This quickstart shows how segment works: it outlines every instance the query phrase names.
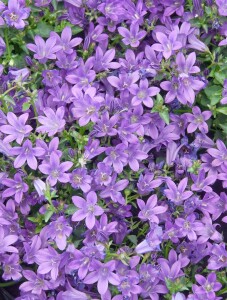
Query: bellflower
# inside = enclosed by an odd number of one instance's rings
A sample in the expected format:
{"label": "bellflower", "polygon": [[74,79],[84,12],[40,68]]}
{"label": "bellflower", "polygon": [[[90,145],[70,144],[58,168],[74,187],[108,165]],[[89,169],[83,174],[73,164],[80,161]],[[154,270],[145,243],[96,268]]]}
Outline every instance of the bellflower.
{"label": "bellflower", "polygon": [[23,29],[27,23],[25,20],[29,17],[30,12],[30,8],[24,7],[23,2],[20,3],[20,1],[14,0],[9,0],[8,3],[8,9],[4,10],[2,16],[4,19],[7,25],[15,27],[17,29]]}
{"label": "bellflower", "polygon": [[50,286],[48,281],[44,279],[44,275],[36,274],[33,271],[29,270],[24,270],[23,273],[23,275],[28,281],[25,282],[20,285],[20,290],[24,292],[31,292],[31,294],[38,295],[39,295],[43,292],[42,291],[48,290],[50,287]]}
{"label": "bellflower", "polygon": [[101,106],[100,100],[103,101],[99,97],[95,97],[96,91],[96,89],[91,87],[86,90],[84,96],[83,94],[78,88],[74,88],[73,87],[72,92],[75,97],[75,101],[74,99],[73,104],[74,105],[72,109],[73,116],[77,119],[79,119],[79,125],[81,126],[85,126],[89,121],[96,122],[98,119],[100,106]]}
{"label": "bellflower", "polygon": [[12,253],[18,253],[18,249],[11,245],[13,244],[18,240],[18,236],[17,235],[13,235],[7,234],[7,236],[4,230],[1,225],[0,230],[0,253],[3,254],[7,252]]}
{"label": "bellflower", "polygon": [[201,112],[200,108],[198,106],[194,106],[192,109],[192,113],[194,114],[186,113],[185,115],[187,118],[188,122],[190,122],[187,128],[187,132],[190,133],[194,132],[197,128],[202,132],[205,133],[209,132],[208,131],[208,126],[206,122],[211,116],[213,114],[209,111],[205,111]]}
{"label": "bellflower", "polygon": [[224,143],[219,138],[216,143],[217,147],[217,149],[212,148],[207,150],[207,152],[215,159],[212,161],[212,165],[215,166],[219,166],[223,164],[227,167],[227,149]]}
{"label": "bellflower", "polygon": [[148,80],[146,79],[140,81],[140,85],[139,86],[135,84],[132,85],[129,90],[134,96],[132,99],[132,105],[136,106],[142,103],[146,106],[150,108],[153,107],[153,101],[151,97],[157,95],[160,91],[160,89],[156,87],[149,87]]}
{"label": "bellflower", "polygon": [[51,186],[52,186],[56,185],[57,181],[59,181],[65,183],[70,181],[70,176],[65,172],[67,171],[72,167],[73,163],[68,161],[66,162],[60,163],[60,159],[58,155],[54,152],[50,155],[50,161],[47,163],[43,163],[38,167],[40,171],[44,174],[48,175],[47,179],[49,182]]}
{"label": "bellflower", "polygon": [[12,148],[11,153],[14,155],[18,155],[15,160],[14,162],[14,166],[15,168],[19,168],[25,164],[26,161],[28,165],[31,169],[36,170],[38,165],[36,157],[42,156],[45,152],[41,147],[32,147],[32,142],[31,144],[30,140],[26,140],[21,147],[16,147]]}
{"label": "bellflower", "polygon": [[182,202],[192,196],[194,194],[190,191],[185,191],[188,182],[188,178],[185,178],[181,180],[177,188],[176,184],[171,180],[167,180],[167,182],[166,182],[169,189],[165,189],[164,192],[167,198],[171,200],[177,205],[182,204]]}
{"label": "bellflower", "polygon": [[64,117],[65,111],[64,107],[60,106],[55,112],[50,108],[48,107],[44,109],[44,113],[46,116],[47,117],[41,116],[40,117],[39,115],[38,120],[42,125],[37,128],[36,131],[39,132],[44,133],[48,133],[48,136],[52,136],[56,134],[57,132],[61,132],[64,128],[66,121],[65,123]]}
{"label": "bellflower", "polygon": [[123,38],[122,40],[125,45],[129,45],[132,47],[138,47],[140,43],[140,40],[144,38],[146,35],[146,31],[142,30],[143,31],[139,31],[139,25],[134,23],[135,24],[131,24],[130,29],[129,31],[127,28],[121,27],[118,28],[118,31],[121,36],[123,36]]}
{"label": "bellflower", "polygon": [[29,187],[28,186],[26,183],[24,183],[22,178],[20,174],[18,173],[17,172],[14,176],[14,179],[8,179],[10,178],[3,179],[2,183],[8,187],[3,193],[2,196],[4,198],[9,197],[14,195],[15,199],[16,202],[19,203],[21,202],[23,196],[24,195],[22,194],[27,192]]}
{"label": "bellflower", "polygon": [[60,250],[64,250],[66,248],[67,242],[66,243],[67,237],[69,237],[71,234],[73,229],[72,228],[63,216],[61,216],[55,221],[51,222],[48,226],[46,234],[50,236],[53,240],[55,240],[57,246]]}
{"label": "bellflower", "polygon": [[82,38],[75,38],[71,39],[72,37],[72,31],[70,27],[68,26],[66,26],[63,30],[61,36],[61,37],[57,34],[55,32],[51,32],[51,36],[50,34],[51,38],[52,36],[56,38],[56,45],[60,46],[61,48],[57,51],[61,50],[67,54],[72,54],[73,52],[73,48],[77,46],[82,43]]}
{"label": "bellflower", "polygon": [[152,49],[153,49],[158,52],[162,52],[165,59],[168,59],[173,53],[173,51],[179,50],[182,46],[182,44],[178,41],[177,40],[177,33],[176,31],[172,31],[169,35],[168,37],[163,33],[162,32],[158,32],[156,33],[156,37],[159,43],[156,43],[152,45]]}
{"label": "bellflower", "polygon": [[207,268],[211,270],[216,270],[227,267],[227,252],[226,247],[224,243],[220,243],[222,244],[216,244],[212,247],[211,254],[210,258],[209,259]]}
{"label": "bellflower", "polygon": [[14,253],[9,256],[4,257],[3,268],[4,274],[3,272],[2,278],[5,280],[12,280],[16,281],[20,279],[21,279],[22,275],[21,273],[22,269],[20,265],[19,264],[19,255],[15,253]]}
{"label": "bellflower", "polygon": [[111,49],[104,52],[103,51],[101,48],[102,47],[97,47],[95,57],[94,66],[94,70],[97,72],[110,70],[108,69],[118,69],[120,66],[121,65],[117,62],[113,62],[113,60],[115,56],[115,49]]}
{"label": "bellflower", "polygon": [[0,126],[0,131],[8,136],[4,138],[4,142],[7,142],[5,143],[11,142],[15,140],[19,144],[21,144],[24,138],[29,136],[29,134],[32,130],[32,128],[30,125],[26,125],[26,123],[28,119],[29,114],[27,113],[23,114],[18,117],[13,113],[12,112],[8,112],[7,116],[7,120],[9,124],[10,125],[4,125]]}
{"label": "bellflower", "polygon": [[157,196],[155,195],[153,195],[149,197],[146,203],[143,200],[139,199],[138,198],[137,203],[141,211],[139,212],[138,217],[143,220],[145,221],[147,220],[152,223],[153,222],[159,224],[159,220],[157,215],[166,212],[167,208],[168,207],[162,206],[156,206],[157,204]]}
{"label": "bellflower", "polygon": [[215,292],[220,290],[222,286],[221,283],[217,282],[215,273],[211,273],[209,274],[208,274],[207,278],[199,274],[197,274],[196,273],[195,278],[197,282],[200,286],[194,284],[192,288],[194,293],[194,294],[199,295],[211,300],[216,299],[216,297]]}
{"label": "bellflower", "polygon": [[182,218],[178,218],[175,220],[175,224],[179,227],[179,231],[180,233],[183,237],[187,236],[190,241],[192,241],[196,240],[197,236],[195,230],[196,232],[197,224],[200,225],[200,223],[196,222],[196,218],[195,214],[191,214],[184,219]]}
{"label": "bellflower", "polygon": [[122,143],[114,147],[108,147],[105,152],[107,156],[104,160],[104,164],[105,163],[110,166],[113,166],[115,172],[120,173],[122,172],[123,168],[127,163],[127,155],[125,151],[127,148],[127,146]]}
{"label": "bellflower", "polygon": [[94,228],[95,222],[95,216],[99,216],[103,214],[105,212],[104,211],[101,207],[96,204],[97,202],[97,196],[95,192],[92,191],[87,194],[86,200],[78,196],[73,196],[72,199],[75,206],[79,208],[73,215],[72,217],[72,221],[80,221],[84,219],[85,219],[86,226],[90,229]]}
{"label": "bellflower", "polygon": [[153,251],[159,251],[160,249],[160,245],[162,242],[163,234],[162,227],[158,226],[156,223],[152,223],[152,224],[150,227],[150,231],[147,235],[145,240],[140,243],[136,246],[135,250],[137,254],[141,254]]}
{"label": "bellflower", "polygon": [[46,274],[50,273],[51,278],[54,280],[56,280],[58,276],[59,271],[59,267],[61,260],[61,255],[57,253],[57,251],[53,248],[49,246],[50,247],[46,248],[38,250],[38,251],[35,256],[37,264],[39,265],[37,272],[40,274]]}
{"label": "bellflower", "polygon": [[70,176],[70,180],[72,187],[76,189],[80,188],[84,193],[87,193],[91,188],[92,177],[89,175],[87,175],[87,170],[83,168],[79,168],[74,170],[73,170]]}
{"label": "bellflower", "polygon": [[108,289],[108,285],[109,281],[112,285],[118,285],[120,284],[120,280],[118,276],[113,272],[115,269],[115,261],[112,260],[104,264],[98,261],[94,261],[93,266],[93,271],[87,275],[83,281],[84,283],[89,284],[93,284],[98,281],[97,286],[98,291],[101,295],[105,294]]}
{"label": "bellflower", "polygon": [[57,52],[62,49],[60,45],[56,45],[56,37],[49,37],[46,42],[43,39],[43,38],[37,35],[36,37],[35,35],[35,44],[27,44],[27,48],[31,51],[35,53],[34,56],[35,59],[40,60],[38,61],[42,64],[44,64],[46,63],[48,59],[56,59],[56,52]]}
{"label": "bellflower", "polygon": [[125,200],[120,192],[123,190],[128,186],[129,182],[127,179],[123,179],[116,182],[116,177],[118,176],[113,176],[112,178],[112,182],[101,191],[100,195],[102,198],[106,198],[110,197],[112,201],[117,202],[121,204],[125,204]]}
{"label": "bellflower", "polygon": [[225,0],[217,0],[215,1],[218,7],[218,11],[221,16],[227,16],[227,4]]}

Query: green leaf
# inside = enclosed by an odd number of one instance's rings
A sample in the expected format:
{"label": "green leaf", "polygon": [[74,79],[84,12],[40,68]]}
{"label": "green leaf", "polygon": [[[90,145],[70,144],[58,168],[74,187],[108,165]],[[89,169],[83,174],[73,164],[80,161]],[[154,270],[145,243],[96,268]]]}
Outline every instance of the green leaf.
{"label": "green leaf", "polygon": [[30,107],[31,104],[29,102],[25,102],[25,104],[24,102],[22,107],[23,111],[27,111]]}
{"label": "green leaf", "polygon": [[73,35],[77,35],[79,33],[83,31],[83,28],[82,28],[78,26],[73,26],[72,29],[72,33]]}
{"label": "green leaf", "polygon": [[164,120],[167,125],[169,125],[169,114],[168,109],[169,108],[165,107],[162,112],[159,112],[160,117]]}
{"label": "green leaf", "polygon": [[137,240],[137,236],[135,235],[129,235],[128,238],[134,245],[137,245],[138,241]]}
{"label": "green leaf", "polygon": [[35,28],[34,32],[36,35],[40,35],[42,37],[47,38],[49,37],[50,33],[53,29],[53,27],[48,24],[44,22],[39,22],[36,29]]}
{"label": "green leaf", "polygon": [[216,111],[221,113],[225,115],[227,115],[227,107],[220,107],[216,109]]}
{"label": "green leaf", "polygon": [[13,98],[8,95],[5,95],[4,97],[4,101],[8,103],[10,103],[14,105],[15,105],[15,103],[13,99]]}
{"label": "green leaf", "polygon": [[65,214],[69,215],[73,215],[77,210],[77,209],[73,204],[69,204],[71,205],[68,205],[67,209],[65,210]]}
{"label": "green leaf", "polygon": [[44,218],[45,222],[48,222],[51,217],[52,216],[54,212],[51,210],[47,210],[45,214],[44,213]]}
{"label": "green leaf", "polygon": [[216,85],[211,85],[213,86],[208,86],[204,91],[206,95],[210,101],[211,106],[212,105],[216,105],[215,104],[219,103],[222,98],[222,86]]}

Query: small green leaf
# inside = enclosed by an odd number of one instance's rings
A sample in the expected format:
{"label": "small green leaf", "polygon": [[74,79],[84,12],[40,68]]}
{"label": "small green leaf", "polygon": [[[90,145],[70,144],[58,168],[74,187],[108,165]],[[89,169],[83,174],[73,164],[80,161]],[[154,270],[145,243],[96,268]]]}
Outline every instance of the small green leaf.
{"label": "small green leaf", "polygon": [[25,102],[25,104],[24,102],[22,107],[23,111],[27,111],[30,107],[31,104],[29,102]]}
{"label": "small green leaf", "polygon": [[44,22],[39,22],[36,29],[35,28],[34,32],[36,35],[40,35],[42,37],[48,38],[50,34],[50,33],[53,29],[53,27],[48,24]]}
{"label": "small green leaf", "polygon": [[137,236],[135,235],[129,235],[128,238],[134,245],[137,245],[138,241],[137,240]]}
{"label": "small green leaf", "polygon": [[15,103],[13,99],[13,98],[8,95],[5,95],[4,97],[4,101],[8,103],[10,103],[14,105],[15,105]]}
{"label": "small green leaf", "polygon": [[44,218],[45,222],[48,222],[51,217],[52,216],[54,212],[51,210],[47,210],[45,214],[44,213]]}
{"label": "small green leaf", "polygon": [[222,97],[222,86],[216,85],[211,85],[213,86],[208,86],[204,91],[206,95],[210,101],[211,106],[212,105],[216,105],[215,104],[219,103]]}
{"label": "small green leaf", "polygon": [[72,33],[73,35],[77,35],[79,33],[83,31],[83,28],[82,28],[78,26],[73,26],[72,29]]}
{"label": "small green leaf", "polygon": [[167,107],[163,107],[163,111],[159,112],[160,117],[164,120],[167,125],[169,125],[169,115],[168,108]]}
{"label": "small green leaf", "polygon": [[65,210],[65,214],[69,215],[73,215],[77,210],[77,209],[73,204],[69,204],[71,205],[68,205],[67,209]]}
{"label": "small green leaf", "polygon": [[225,115],[227,115],[227,107],[220,107],[216,109],[216,111],[221,113]]}

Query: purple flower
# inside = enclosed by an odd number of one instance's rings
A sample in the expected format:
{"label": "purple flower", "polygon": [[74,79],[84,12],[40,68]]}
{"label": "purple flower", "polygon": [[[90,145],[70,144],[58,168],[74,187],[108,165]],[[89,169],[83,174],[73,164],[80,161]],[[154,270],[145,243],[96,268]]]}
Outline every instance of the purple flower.
{"label": "purple flower", "polygon": [[132,85],[129,90],[134,96],[132,99],[132,105],[136,106],[142,103],[147,107],[151,108],[152,106],[153,108],[153,101],[151,97],[157,95],[160,91],[160,89],[156,87],[149,87],[148,80],[146,79],[140,81],[140,85],[139,86],[135,84]]}
{"label": "purple flower", "polygon": [[8,3],[8,9],[4,10],[2,16],[5,20],[7,25],[15,27],[17,29],[23,29],[27,23],[27,22],[23,21],[28,18],[30,13],[30,8],[25,8],[23,4],[23,1],[13,0],[9,0]]}
{"label": "purple flower", "polygon": [[61,294],[61,296],[60,300],[89,300],[90,298],[91,297],[86,294],[73,288],[68,284],[67,289],[66,291]]}
{"label": "purple flower", "polygon": [[156,223],[152,223],[150,226],[150,231],[147,235],[145,240],[140,243],[136,246],[135,250],[137,254],[141,254],[154,251],[159,251],[160,249],[160,244],[162,243],[163,235],[162,227],[158,226]]}
{"label": "purple flower", "polygon": [[177,54],[176,59],[177,68],[180,74],[182,73],[185,74],[192,74],[200,72],[200,69],[196,66],[194,66],[196,60],[196,56],[195,52],[190,53],[186,59],[182,53],[181,52]]}
{"label": "purple flower", "polygon": [[[80,65],[79,66],[76,70],[73,68],[73,71],[70,71],[66,78],[67,81],[72,84],[75,84],[78,89],[83,89],[85,90],[90,87],[93,80],[95,79],[96,75],[95,71],[90,69],[94,68],[93,67],[94,61],[93,57],[90,57],[85,63],[82,61],[80,61]],[[69,59],[69,63],[67,60],[66,64],[69,64],[70,60]],[[65,60],[67,59],[66,57]]]}
{"label": "purple flower", "polygon": [[119,119],[119,115],[115,115],[110,118],[109,115],[109,114],[106,110],[102,115],[97,121],[95,127],[94,125],[95,136],[97,137],[112,136],[117,135],[117,129],[113,127],[117,124],[117,123]]}
{"label": "purple flower", "polygon": [[205,297],[210,300],[215,300],[216,298],[216,294],[214,293],[220,290],[222,286],[221,283],[217,282],[216,279],[216,275],[215,273],[211,273],[209,274],[208,274],[207,278],[199,274],[196,274],[195,277],[196,281],[201,285],[199,286],[194,284],[192,287],[194,294]]}
{"label": "purple flower", "polygon": [[85,219],[85,222],[88,229],[92,229],[94,227],[95,223],[95,216],[99,216],[103,214],[105,212],[104,211],[101,207],[96,204],[97,202],[97,196],[95,192],[92,191],[87,194],[86,199],[86,200],[78,196],[73,196],[72,199],[75,206],[79,208],[73,215],[72,217],[72,221],[80,221],[84,219]]}
{"label": "purple flower", "polygon": [[35,256],[36,260],[36,262],[39,266],[37,272],[42,275],[50,273],[52,279],[55,280],[57,279],[59,271],[59,267],[61,260],[61,255],[57,253],[57,251],[53,248],[49,246],[48,248],[38,250],[38,251]]}
{"label": "purple flower", "polygon": [[101,47],[97,47],[95,57],[94,65],[94,69],[96,72],[107,71],[110,69],[118,69],[120,66],[120,64],[116,62],[112,62],[115,56],[115,49],[111,49],[104,52],[103,51]]}
{"label": "purple flower", "polygon": [[197,241],[198,244],[201,244],[206,242],[210,239],[217,243],[221,242],[222,240],[222,235],[216,230],[216,226],[217,228],[218,224],[213,224],[212,220],[210,217],[206,216],[204,216],[201,221],[203,222],[198,222],[198,223],[195,229],[197,235],[200,235],[199,239]]}
{"label": "purple flower", "polygon": [[7,252],[12,253],[18,253],[18,249],[13,246],[10,245],[14,244],[18,239],[18,237],[17,235],[5,234],[4,230],[1,225],[0,230],[0,253],[3,254]]}
{"label": "purple flower", "polygon": [[112,182],[101,191],[100,196],[103,198],[108,198],[110,197],[112,201],[117,202],[121,204],[125,204],[125,200],[120,192],[126,188],[128,186],[129,182],[127,179],[123,179],[116,182],[117,175],[112,177]]}
{"label": "purple flower", "polygon": [[176,31],[172,31],[169,35],[169,37],[168,37],[162,32],[158,32],[156,33],[156,37],[159,43],[156,43],[152,45],[152,49],[156,50],[154,51],[162,52],[164,57],[167,59],[173,54],[173,51],[179,50],[182,46],[182,44],[178,41],[177,40],[177,33]]}
{"label": "purple flower", "polygon": [[192,174],[191,175],[192,178],[194,182],[191,187],[192,191],[199,191],[212,192],[212,188],[208,185],[211,185],[216,181],[217,177],[213,175],[207,176],[207,178],[204,169],[201,169],[198,175]]}
{"label": "purple flower", "polygon": [[31,169],[36,170],[38,165],[36,157],[42,156],[45,152],[45,150],[40,147],[37,147],[33,148],[30,140],[26,140],[21,147],[13,147],[11,151],[12,155],[18,155],[15,160],[14,162],[14,166],[15,168],[19,168],[25,164],[26,161],[28,165]]}
{"label": "purple flower", "polygon": [[7,178],[2,180],[2,183],[8,187],[3,193],[2,196],[4,198],[9,197],[14,195],[15,199],[16,202],[19,203],[21,202],[23,196],[24,195],[22,194],[27,192],[29,187],[28,186],[27,184],[23,182],[21,175],[18,173],[17,172],[14,176],[14,179],[9,179]]}
{"label": "purple flower", "polygon": [[34,181],[34,186],[37,192],[40,197],[44,195],[44,191],[45,192],[47,187],[46,186],[45,181],[44,183],[41,179],[37,179],[35,180]]}
{"label": "purple flower", "polygon": [[52,186],[56,185],[57,181],[59,181],[63,183],[69,182],[70,180],[70,175],[66,173],[65,172],[69,170],[72,167],[73,163],[68,161],[66,162],[60,163],[60,159],[58,155],[54,152],[50,155],[50,161],[47,163],[43,163],[38,167],[40,171],[44,174],[48,175],[47,179],[50,183],[51,187]]}
{"label": "purple flower", "polygon": [[19,264],[19,255],[14,253],[12,254],[4,257],[3,265],[3,269],[4,273],[3,272],[2,278],[5,280],[11,280],[11,279],[15,281],[20,280],[22,276],[21,273],[22,269],[20,265]]}
{"label": "purple flower", "polygon": [[24,292],[31,292],[31,294],[37,295],[41,295],[42,291],[48,290],[50,287],[49,283],[45,280],[43,275],[38,274],[38,275],[33,272],[34,271],[28,270],[24,270],[23,273],[23,275],[28,281],[25,282],[20,285],[20,290]]}
{"label": "purple flower", "polygon": [[143,220],[145,221],[147,220],[151,223],[155,222],[155,223],[159,224],[159,217],[158,219],[157,215],[166,212],[167,208],[168,207],[162,206],[156,206],[157,204],[157,196],[155,195],[153,195],[149,197],[146,203],[143,200],[139,199],[138,198],[137,203],[141,211],[139,212],[138,217]]}
{"label": "purple flower", "polygon": [[139,79],[139,75],[138,71],[136,71],[132,73],[121,73],[119,74],[119,78],[115,76],[111,76],[107,77],[108,82],[114,87],[118,89],[117,90],[121,91],[125,90],[129,90],[135,82],[136,83]]}
{"label": "purple flower", "polygon": [[203,81],[199,80],[195,77],[187,75],[188,74],[181,73],[179,76],[181,91],[181,95],[179,99],[178,99],[181,103],[185,105],[188,101],[191,106],[194,103],[195,99],[195,92],[199,91],[203,88],[205,87],[205,83]]}
{"label": "purple flower", "polygon": [[211,156],[215,158],[212,162],[213,167],[220,166],[223,164],[227,167],[227,149],[224,143],[219,138],[216,143],[217,145],[217,149],[212,148],[207,150],[207,151]]}
{"label": "purple flower", "polygon": [[127,146],[122,143],[114,147],[108,147],[105,152],[107,156],[104,160],[104,164],[105,163],[110,166],[113,166],[115,172],[120,173],[123,171],[123,167],[127,164],[127,155],[125,151],[127,148]]}
{"label": "purple flower", "polygon": [[111,182],[112,178],[111,175],[113,171],[112,167],[109,166],[102,162],[100,162],[97,164],[97,168],[94,175],[94,179],[97,184],[103,186],[101,185],[108,186]]}
{"label": "purple flower", "polygon": [[120,280],[118,276],[113,272],[115,269],[115,261],[112,260],[106,263],[102,263],[97,260],[93,262],[92,267],[94,271],[93,271],[87,275],[83,281],[86,284],[92,284],[96,282],[98,282],[97,286],[98,292],[102,295],[106,293],[108,289],[108,283],[111,283],[112,285],[116,285],[116,286],[120,284]]}
{"label": "purple flower", "polygon": [[167,180],[167,182],[166,182],[169,189],[165,189],[164,192],[167,198],[171,200],[177,205],[184,203],[182,202],[187,199],[193,195],[193,192],[189,191],[185,191],[188,182],[188,178],[185,178],[181,180],[177,188],[176,184],[171,180]]}
{"label": "purple flower", "polygon": [[179,151],[182,147],[184,145],[180,145],[178,148],[177,145],[173,140],[172,142],[171,142],[167,145],[166,154],[166,163],[168,166],[172,166],[175,161]]}
{"label": "purple flower", "polygon": [[84,96],[83,94],[79,88],[75,87],[73,87],[72,92],[75,97],[73,104],[74,105],[72,109],[73,116],[77,119],[79,119],[79,126],[83,126],[89,123],[90,121],[95,122],[98,120],[99,115],[98,113],[101,105],[100,100],[102,101],[103,100],[99,98],[101,97],[94,96],[96,95],[96,89],[92,87],[91,87],[86,90]]}
{"label": "purple flower", "polygon": [[37,252],[41,247],[42,242],[40,237],[39,235],[36,235],[31,239],[31,243],[25,242],[23,244],[25,252],[25,254],[23,258],[23,262],[24,260],[27,264],[31,264],[35,263],[35,255]]}
{"label": "purple flower", "polygon": [[187,47],[194,49],[195,49],[202,52],[209,52],[209,48],[202,42],[198,39],[197,38],[194,34],[190,34],[188,38],[189,46]]}
{"label": "purple flower", "polygon": [[194,106],[192,109],[192,113],[194,114],[186,113],[185,115],[188,121],[190,122],[187,128],[187,132],[190,133],[194,132],[197,128],[198,129],[203,133],[208,133],[208,126],[206,122],[211,116],[213,114],[209,111],[205,111],[201,112],[200,108],[198,106]]}
{"label": "purple flower", "polygon": [[47,107],[44,109],[44,113],[46,116],[47,117],[41,116],[38,117],[38,121],[43,125],[41,126],[40,126],[35,130],[38,132],[44,133],[48,133],[48,136],[52,136],[56,134],[57,132],[61,132],[64,128],[66,121],[64,120],[65,108],[62,106],[58,108],[56,112],[54,112],[51,108]]}
{"label": "purple flower", "polygon": [[[51,87],[57,88],[57,85],[61,83],[62,81],[62,79],[59,73],[59,71],[54,69],[55,70],[44,70],[42,73],[43,78],[42,83],[44,83],[46,86]],[[50,89],[49,91],[51,91]]]}
{"label": "purple flower", "polygon": [[128,157],[128,163],[131,169],[136,172],[139,170],[139,162],[137,161],[141,161],[147,158],[148,156],[145,152],[141,150],[141,145],[139,144],[130,144],[126,150],[125,151]]}
{"label": "purple flower", "polygon": [[87,170],[83,168],[79,168],[74,170],[73,170],[70,176],[70,180],[72,187],[76,189],[80,188],[84,193],[87,193],[91,188],[92,177],[89,175],[87,175]]}
{"label": "purple flower", "polygon": [[61,38],[57,33],[53,32],[52,31],[50,37],[55,37],[56,39],[56,45],[60,46],[60,49],[56,51],[58,51],[61,50],[67,54],[72,54],[73,52],[73,48],[77,46],[82,42],[82,38],[75,38],[71,39],[72,37],[72,31],[70,27],[68,26],[66,26],[63,30],[61,34]]}
{"label": "purple flower", "polygon": [[56,59],[56,52],[57,52],[62,49],[60,45],[56,45],[56,37],[49,37],[46,42],[43,39],[43,38],[37,35],[36,37],[35,35],[35,44],[27,44],[27,48],[31,51],[35,53],[34,58],[40,60],[38,61],[42,64],[44,64],[46,63],[48,59]]}
{"label": "purple flower", "polygon": [[178,218],[175,220],[175,224],[179,227],[179,232],[183,237],[187,236],[190,241],[192,241],[196,240],[197,236],[195,230],[196,232],[197,226],[201,224],[198,222],[194,222],[196,221],[196,217],[195,214],[192,214],[190,215],[183,219],[184,218]]}
{"label": "purple flower", "polygon": [[146,32],[145,30],[139,31],[139,25],[137,23],[131,24],[130,29],[129,31],[127,28],[121,27],[118,28],[118,31],[121,36],[123,36],[123,38],[122,40],[125,45],[129,45],[132,47],[138,47],[140,43],[139,41],[145,37],[146,36]]}
{"label": "purple flower", "polygon": [[224,243],[220,243],[222,244],[214,244],[212,248],[207,268],[212,270],[216,270],[227,267],[227,252],[226,247]]}
{"label": "purple flower", "polygon": [[154,174],[150,173],[148,173],[144,175],[141,174],[138,181],[137,186],[140,194],[143,195],[148,193],[154,189],[154,188],[158,187],[162,184],[162,180],[160,179],[154,179]]}
{"label": "purple flower", "polygon": [[27,137],[32,130],[32,127],[29,125],[25,125],[25,124],[28,119],[29,114],[27,113],[23,114],[17,118],[17,117],[14,113],[10,112],[8,112],[7,116],[7,120],[10,125],[4,125],[0,126],[0,131],[3,133],[8,135],[8,136],[4,138],[4,142],[7,143],[11,142],[15,140],[19,144],[21,144],[24,138]]}
{"label": "purple flower", "polygon": [[67,221],[64,216],[60,216],[56,221],[51,222],[48,226],[46,233],[48,235],[55,241],[58,248],[63,251],[66,247],[67,243],[67,236],[68,238],[71,234],[73,229],[72,228]]}
{"label": "purple flower", "polygon": [[225,0],[217,0],[215,1],[218,7],[218,11],[221,17],[222,16],[227,16],[227,4]]}

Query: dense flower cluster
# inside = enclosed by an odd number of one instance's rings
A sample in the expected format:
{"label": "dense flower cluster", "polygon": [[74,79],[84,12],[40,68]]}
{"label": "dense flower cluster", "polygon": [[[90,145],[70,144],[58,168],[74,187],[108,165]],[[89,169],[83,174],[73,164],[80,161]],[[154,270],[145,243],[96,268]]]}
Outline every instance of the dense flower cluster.
{"label": "dense flower cluster", "polygon": [[142,299],[163,300],[211,300],[226,299],[227,283],[227,254],[225,228],[227,221],[227,149],[226,144],[227,122],[227,60],[226,56],[227,34],[227,0],[137,0],[61,0],[11,0],[0,2],[0,105],[0,295],[0,299],[9,293],[11,285],[19,286],[15,300],[137,300]]}

